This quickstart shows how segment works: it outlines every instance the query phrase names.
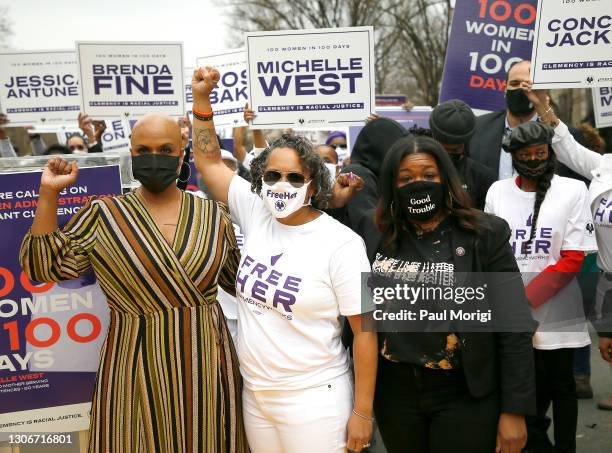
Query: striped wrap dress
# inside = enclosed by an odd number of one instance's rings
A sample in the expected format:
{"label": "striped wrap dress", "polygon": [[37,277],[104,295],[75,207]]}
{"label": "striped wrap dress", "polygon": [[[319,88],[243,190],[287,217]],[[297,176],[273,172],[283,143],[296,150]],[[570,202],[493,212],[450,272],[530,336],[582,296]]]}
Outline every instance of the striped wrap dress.
{"label": "striped wrap dress", "polygon": [[22,243],[20,258],[23,269],[34,281],[47,282],[74,278],[91,267],[107,299],[110,310],[109,330],[100,354],[100,363],[93,397],[88,452],[159,452],[248,453],[248,448],[242,420],[240,375],[234,348],[216,297],[218,284],[233,295],[239,255],[231,221],[222,205],[183,192],[178,223],[173,243],[169,245],[135,192],[124,195],[94,200],[83,207],[63,229],[41,236],[26,235]]}

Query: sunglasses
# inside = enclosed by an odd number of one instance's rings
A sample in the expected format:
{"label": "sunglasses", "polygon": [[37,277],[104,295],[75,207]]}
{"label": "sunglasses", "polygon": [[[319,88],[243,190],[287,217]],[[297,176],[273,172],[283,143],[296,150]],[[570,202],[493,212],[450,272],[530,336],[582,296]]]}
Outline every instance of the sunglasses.
{"label": "sunglasses", "polygon": [[[302,187],[305,183],[305,177],[302,173],[291,172],[286,174],[286,181],[290,183],[294,188],[298,188]],[[278,182],[282,179],[282,173],[278,171],[274,170],[269,170],[264,172],[263,177],[263,181],[268,185],[272,185]]]}

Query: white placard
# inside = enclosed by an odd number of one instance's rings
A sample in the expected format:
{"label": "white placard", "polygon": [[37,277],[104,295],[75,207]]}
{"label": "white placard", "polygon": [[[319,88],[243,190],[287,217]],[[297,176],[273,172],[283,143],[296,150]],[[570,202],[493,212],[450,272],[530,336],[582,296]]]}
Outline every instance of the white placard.
{"label": "white placard", "polygon": [[[114,119],[105,119],[107,127],[102,136],[102,145],[103,151],[129,151],[131,146],[130,138],[131,132],[128,120],[120,118]],[[63,144],[67,142],[68,138],[75,134],[84,135],[77,125],[64,125],[55,130],[59,144]]]}
{"label": "white placard", "polygon": [[75,52],[71,50],[59,50],[55,51],[0,52],[0,111],[6,114],[10,120],[8,127],[39,124],[62,123],[76,120],[79,110],[79,95],[77,61]]}
{"label": "white placard", "polygon": [[252,123],[253,128],[291,128],[328,126],[332,128],[361,124],[375,109],[374,64],[374,36],[372,27],[344,28],[246,33],[247,62],[250,100],[257,117]]}
{"label": "white placard", "polygon": [[599,128],[612,127],[612,84],[611,86],[592,89],[594,111],[595,117],[596,127]]}
{"label": "white placard", "polygon": [[612,2],[608,0],[538,0],[538,12],[532,59],[532,78],[537,89],[561,88],[578,88],[608,86],[612,84]]}
{"label": "white placard", "polygon": [[197,59],[197,67],[212,66],[219,70],[221,77],[217,85],[211,94],[210,98],[215,116],[215,127],[238,127],[246,125],[243,118],[243,114],[245,105],[248,101],[248,91],[246,57],[246,53],[244,49],[236,49],[227,51],[222,53],[204,56]]}
{"label": "white placard", "polygon": [[187,67],[184,69],[185,97],[185,110],[187,114],[191,114],[193,106],[192,84],[192,80],[194,68],[192,67]]}
{"label": "white placard", "polygon": [[179,117],[185,114],[185,105],[183,58],[183,44],[176,42],[76,42],[82,93],[82,110],[94,119],[125,117],[137,118],[151,112],[158,112]]}

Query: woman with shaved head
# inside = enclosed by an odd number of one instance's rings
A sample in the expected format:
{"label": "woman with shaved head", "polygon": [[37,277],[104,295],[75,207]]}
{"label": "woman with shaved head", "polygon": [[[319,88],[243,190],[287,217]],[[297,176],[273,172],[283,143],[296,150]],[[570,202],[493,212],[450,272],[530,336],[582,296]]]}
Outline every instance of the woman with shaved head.
{"label": "woman with shaved head", "polygon": [[45,282],[73,279],[92,268],[107,299],[111,314],[110,326],[101,354],[91,414],[89,452],[167,452],[248,453],[240,403],[241,387],[235,352],[217,297],[218,284],[232,295],[239,256],[231,220],[222,206],[214,201],[201,199],[178,189],[176,183],[182,157],[181,136],[179,125],[166,116],[148,115],[135,124],[131,138],[132,171],[142,186],[130,194],[90,201],[60,230],[57,223],[57,199],[60,191],[76,182],[78,173],[77,165],[58,158],[51,159],[42,173],[39,202],[32,228],[23,241],[20,259],[26,274],[36,281]]}

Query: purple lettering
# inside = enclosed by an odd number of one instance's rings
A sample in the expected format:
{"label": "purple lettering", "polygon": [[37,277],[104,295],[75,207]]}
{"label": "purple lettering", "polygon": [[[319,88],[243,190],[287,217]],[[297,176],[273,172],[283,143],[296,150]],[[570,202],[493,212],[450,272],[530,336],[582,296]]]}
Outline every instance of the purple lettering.
{"label": "purple lettering", "polygon": [[255,299],[261,302],[266,302],[265,295],[268,288],[268,285],[263,282],[259,280],[256,280],[253,284],[251,291],[251,296]]}
{"label": "purple lettering", "polygon": [[94,86],[94,93],[99,96],[101,89],[106,88],[112,88],[112,83],[102,83],[105,82],[109,82],[113,79],[112,78],[111,76],[97,76],[93,78]]}
{"label": "purple lettering", "polygon": [[281,304],[286,312],[292,312],[291,307],[296,302],[296,298],[294,294],[284,292],[280,290],[276,290],[273,299],[273,305],[276,309],[279,303]]}
{"label": "purple lettering", "polygon": [[291,76],[287,76],[284,80],[284,84],[282,86],[278,77],[276,76],[271,77],[269,86],[266,82],[265,78],[260,76],[258,79],[259,81],[265,96],[273,96],[275,89],[280,96],[286,96],[289,87],[291,83]]}
{"label": "purple lettering", "polygon": [[275,270],[271,270],[270,274],[266,280],[266,282],[271,284],[278,287],[279,279],[282,275],[281,273]]}
{"label": "purple lettering", "polygon": [[315,76],[311,74],[307,75],[295,75],[296,91],[296,95],[315,95],[316,91],[314,88],[314,81]]}
{"label": "purple lettering", "polygon": [[253,268],[250,274],[252,275],[256,273],[258,277],[259,278],[263,278],[263,275],[267,268],[266,266],[260,263],[257,263]]}
{"label": "purple lettering", "polygon": [[290,291],[297,292],[299,291],[299,285],[303,279],[295,277],[289,276],[288,276],[285,281],[283,288]]}
{"label": "purple lettering", "polygon": [[248,279],[248,275],[246,273],[242,274],[239,270],[237,273],[236,280],[240,287],[240,292],[244,294],[244,291],[245,285]]}

